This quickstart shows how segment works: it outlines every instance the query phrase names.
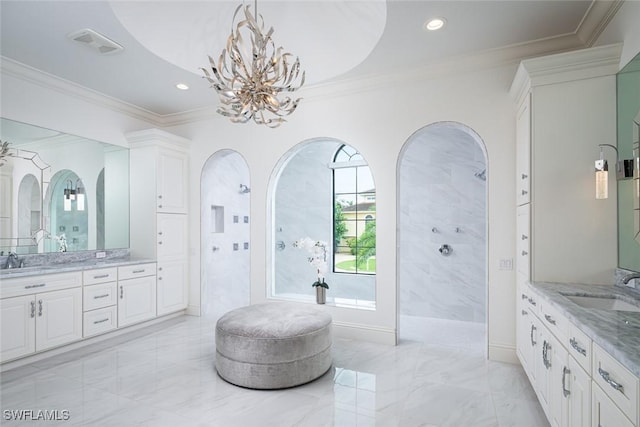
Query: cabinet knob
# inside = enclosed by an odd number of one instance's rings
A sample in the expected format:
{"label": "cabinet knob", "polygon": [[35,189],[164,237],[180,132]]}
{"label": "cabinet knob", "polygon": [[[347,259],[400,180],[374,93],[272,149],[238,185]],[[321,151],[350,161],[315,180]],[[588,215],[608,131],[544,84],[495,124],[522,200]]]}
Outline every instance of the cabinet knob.
{"label": "cabinet knob", "polygon": [[157,208],[162,208],[162,204],[161,204],[157,206],[159,207]]}
{"label": "cabinet knob", "polygon": [[163,235],[163,232],[161,231],[157,233],[159,234],[157,235]]}
{"label": "cabinet knob", "polygon": [[527,240],[528,238],[528,236],[523,234],[521,237],[521,240]]}
{"label": "cabinet knob", "polygon": [[162,195],[158,195],[158,199],[162,199]]}
{"label": "cabinet knob", "polygon": [[161,282],[162,278],[161,275],[160,277],[159,275],[158,280],[160,280]]}
{"label": "cabinet knob", "polygon": [[522,190],[521,193],[523,196],[528,194],[528,191],[524,190]]}
{"label": "cabinet knob", "polygon": [[161,271],[164,269],[161,267],[159,267],[158,270]]}
{"label": "cabinet knob", "polygon": [[523,180],[528,178],[528,175],[526,174],[522,174],[521,177],[522,181]]}
{"label": "cabinet knob", "polygon": [[528,252],[523,250],[521,253],[522,256],[527,256],[528,254]]}
{"label": "cabinet knob", "polygon": [[159,241],[158,244],[161,245],[162,245],[162,241]]}

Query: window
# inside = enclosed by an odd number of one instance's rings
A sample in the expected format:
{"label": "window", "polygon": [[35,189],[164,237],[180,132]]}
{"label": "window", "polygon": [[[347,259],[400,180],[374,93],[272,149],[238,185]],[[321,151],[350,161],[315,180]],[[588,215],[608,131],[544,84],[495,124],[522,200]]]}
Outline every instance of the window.
{"label": "window", "polygon": [[364,274],[375,274],[376,266],[376,211],[375,188],[370,170],[366,162],[358,152],[350,146],[342,145],[336,152],[332,163],[333,175],[334,210],[334,272],[341,273]]}

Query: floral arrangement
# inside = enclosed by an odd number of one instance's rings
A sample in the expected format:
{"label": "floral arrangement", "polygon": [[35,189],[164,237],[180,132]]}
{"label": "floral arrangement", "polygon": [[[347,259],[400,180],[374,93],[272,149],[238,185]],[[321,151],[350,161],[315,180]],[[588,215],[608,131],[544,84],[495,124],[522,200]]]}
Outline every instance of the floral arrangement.
{"label": "floral arrangement", "polygon": [[328,268],[327,263],[327,243],[322,241],[316,241],[306,237],[298,240],[293,243],[294,247],[307,250],[311,255],[308,260],[312,267],[316,268],[317,274],[317,280],[311,285],[314,287],[321,287],[329,290],[329,285],[325,282],[325,277]]}

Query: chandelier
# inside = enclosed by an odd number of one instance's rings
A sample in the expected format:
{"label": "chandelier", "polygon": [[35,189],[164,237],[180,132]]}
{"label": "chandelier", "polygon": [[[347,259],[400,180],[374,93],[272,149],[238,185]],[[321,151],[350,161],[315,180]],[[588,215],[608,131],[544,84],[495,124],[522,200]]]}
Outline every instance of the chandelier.
{"label": "chandelier", "polygon": [[[265,33],[263,15],[257,14],[257,0],[254,7],[255,17],[251,14],[249,5],[244,7],[244,19],[236,20],[243,5],[238,6],[233,17],[231,33],[217,63],[209,56],[211,71],[201,68],[207,79],[220,98],[221,106],[217,109],[218,113],[229,118],[233,123],[245,123],[252,119],[255,123],[274,128],[286,121],[283,117],[294,112],[301,98],[293,99],[283,93],[296,91],[304,84],[305,72],[300,70],[299,57],[290,65],[293,55],[283,51],[282,47],[275,48],[272,38],[273,26]],[[250,47],[245,43],[250,40]]]}

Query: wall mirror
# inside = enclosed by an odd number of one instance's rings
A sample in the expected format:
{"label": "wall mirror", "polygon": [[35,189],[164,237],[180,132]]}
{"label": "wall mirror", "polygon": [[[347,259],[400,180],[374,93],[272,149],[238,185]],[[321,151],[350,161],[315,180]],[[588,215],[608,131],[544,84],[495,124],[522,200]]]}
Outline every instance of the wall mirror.
{"label": "wall mirror", "polygon": [[620,159],[634,159],[634,178],[630,180],[624,180],[618,181],[618,231],[619,253],[619,267],[640,272],[640,117],[640,53],[617,74],[617,143]]}
{"label": "wall mirror", "polygon": [[0,140],[9,142],[7,155],[2,159],[0,169],[0,252],[5,255],[11,250],[19,254],[125,248],[129,247],[129,149],[6,119],[0,117]]}

